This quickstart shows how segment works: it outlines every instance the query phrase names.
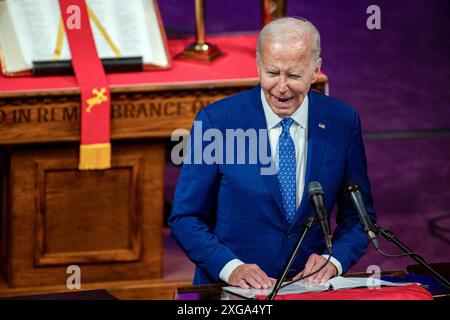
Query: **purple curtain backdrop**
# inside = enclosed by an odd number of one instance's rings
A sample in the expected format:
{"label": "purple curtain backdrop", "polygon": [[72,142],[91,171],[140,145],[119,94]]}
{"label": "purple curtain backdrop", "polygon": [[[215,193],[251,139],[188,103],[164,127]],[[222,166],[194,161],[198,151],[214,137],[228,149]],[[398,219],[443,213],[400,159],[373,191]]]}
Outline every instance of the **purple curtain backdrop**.
{"label": "purple curtain backdrop", "polygon": [[[379,223],[394,232],[397,237],[431,262],[449,262],[450,256],[450,89],[450,0],[425,1],[361,0],[339,0],[291,1],[287,0],[287,15],[305,17],[317,26],[322,36],[323,69],[329,77],[330,95],[350,103],[360,112],[364,132],[369,171]],[[259,0],[230,0],[226,1],[206,1],[206,28],[208,34],[251,31],[259,30],[261,17]],[[194,34],[194,1],[178,0],[159,1],[162,17],[169,36]],[[382,270],[402,269],[415,262],[409,258],[394,259],[384,258],[370,248],[366,254],[351,271],[365,271],[370,264],[379,265]],[[366,28],[367,6],[377,4],[381,10],[381,30],[370,30]],[[180,169],[168,164],[166,170],[166,196],[170,204]],[[399,252],[391,243],[382,242],[383,248],[390,253]]]}

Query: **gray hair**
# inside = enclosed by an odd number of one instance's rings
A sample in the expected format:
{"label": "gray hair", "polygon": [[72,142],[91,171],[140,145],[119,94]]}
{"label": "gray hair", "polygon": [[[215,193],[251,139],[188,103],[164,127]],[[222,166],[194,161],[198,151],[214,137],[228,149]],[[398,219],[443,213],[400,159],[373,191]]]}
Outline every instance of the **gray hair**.
{"label": "gray hair", "polygon": [[305,19],[301,18],[288,17],[284,17],[275,20],[266,25],[260,32],[258,38],[256,54],[258,64],[261,60],[263,41],[269,40],[282,43],[297,41],[305,34],[310,37],[312,44],[312,62],[313,64],[319,59],[321,51],[320,38],[320,34],[316,27],[312,23]]}

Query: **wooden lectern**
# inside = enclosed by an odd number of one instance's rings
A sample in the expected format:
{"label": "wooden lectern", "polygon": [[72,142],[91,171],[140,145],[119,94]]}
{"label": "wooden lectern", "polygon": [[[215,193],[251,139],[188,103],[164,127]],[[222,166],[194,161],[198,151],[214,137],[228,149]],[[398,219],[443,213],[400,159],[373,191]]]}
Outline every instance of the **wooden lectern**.
{"label": "wooden lectern", "polygon": [[[25,288],[39,286],[59,286],[64,289],[68,278],[67,267],[74,264],[80,267],[82,285],[98,283],[98,288],[105,287],[101,283],[119,281],[154,281],[157,286],[168,286],[163,277],[163,187],[164,183],[165,143],[176,128],[189,129],[198,110],[216,100],[252,87],[258,83],[255,58],[256,35],[213,37],[214,42],[225,52],[225,56],[208,65],[187,61],[174,61],[173,69],[108,75],[112,96],[111,116],[112,169],[96,171],[78,171],[80,110],[79,92],[73,77],[17,78],[0,77],[0,148],[1,198],[0,213],[1,269],[7,285],[0,286],[0,296],[12,288]],[[169,41],[169,52],[175,57],[192,39]],[[327,80],[323,74],[315,85],[316,90],[325,91]]]}

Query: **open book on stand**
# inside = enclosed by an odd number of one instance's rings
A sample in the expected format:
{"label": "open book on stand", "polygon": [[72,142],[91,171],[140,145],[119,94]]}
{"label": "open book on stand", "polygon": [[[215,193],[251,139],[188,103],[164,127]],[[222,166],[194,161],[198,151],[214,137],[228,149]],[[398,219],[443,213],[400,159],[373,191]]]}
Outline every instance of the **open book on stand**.
{"label": "open book on stand", "polygon": [[[376,278],[348,277],[339,276],[329,280],[328,282],[321,284],[316,284],[308,283],[304,280],[297,281],[279,290],[278,295],[287,294],[293,294],[313,292],[319,292],[331,290],[337,290],[359,288],[372,288],[384,286],[406,286],[414,283],[408,282],[397,283],[381,280]],[[260,295],[266,296],[270,294],[273,288],[265,289],[243,289],[239,287],[227,286],[222,288],[223,290],[252,300],[255,296]]]}
{"label": "open book on stand", "polygon": [[[71,56],[63,23],[70,23],[76,28],[76,9],[73,13],[72,20],[62,22],[58,0],[1,0],[0,5],[0,61],[3,74],[8,76],[27,75],[33,74],[33,69],[40,65],[60,65],[70,61]],[[91,27],[99,56],[104,63],[113,61],[117,64],[123,62],[128,64],[132,61],[138,61],[144,66],[140,69],[165,68],[170,68],[170,57],[168,53],[166,35],[160,16],[156,0],[86,0]]]}

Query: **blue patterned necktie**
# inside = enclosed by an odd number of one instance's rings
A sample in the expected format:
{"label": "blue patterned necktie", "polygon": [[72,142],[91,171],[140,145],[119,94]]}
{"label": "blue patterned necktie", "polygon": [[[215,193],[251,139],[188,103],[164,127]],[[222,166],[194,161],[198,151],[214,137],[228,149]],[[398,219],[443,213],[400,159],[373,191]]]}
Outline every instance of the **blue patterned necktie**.
{"label": "blue patterned necktie", "polygon": [[294,219],[296,211],[296,169],[295,146],[292,138],[290,135],[289,129],[293,122],[293,118],[286,118],[281,121],[282,128],[282,132],[280,135],[278,144],[279,158],[278,179],[282,198],[282,202],[285,215],[289,223],[292,223]]}

